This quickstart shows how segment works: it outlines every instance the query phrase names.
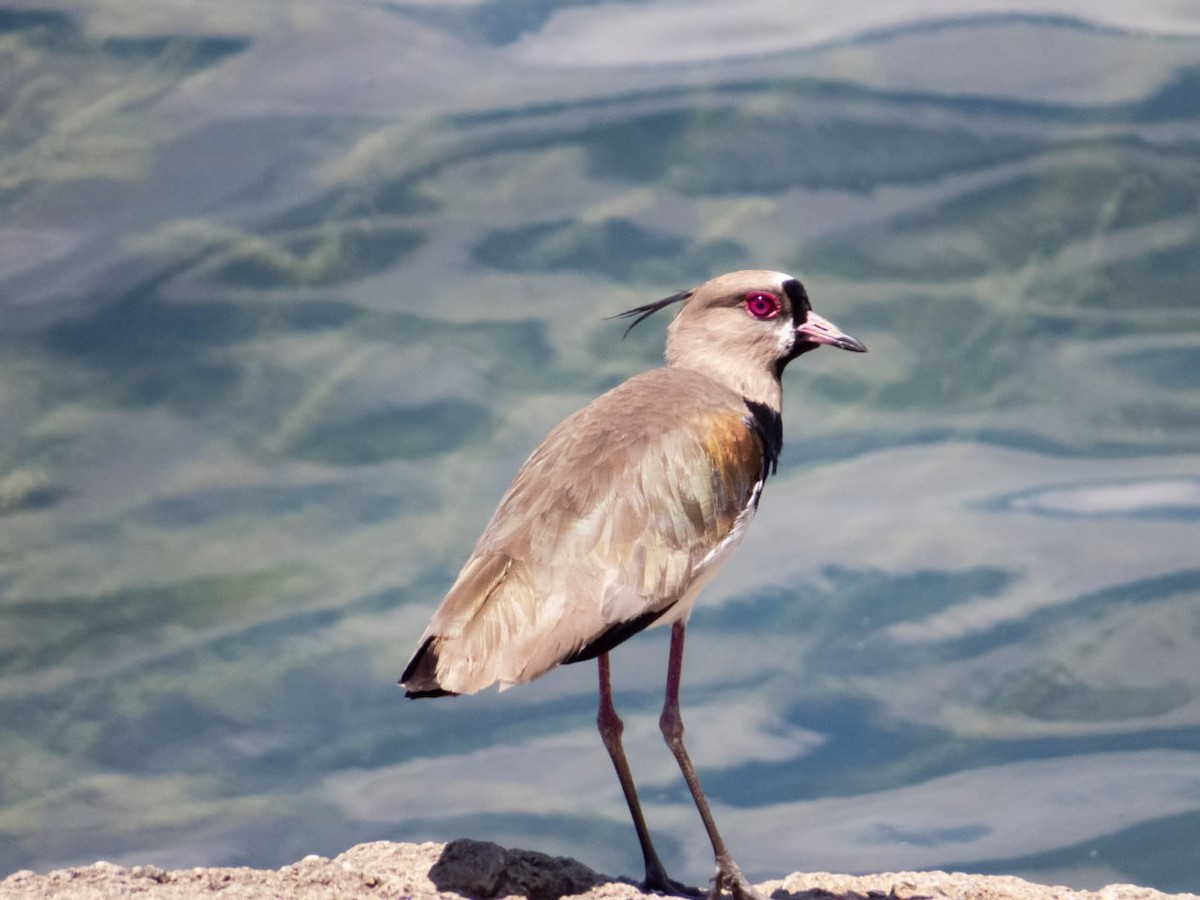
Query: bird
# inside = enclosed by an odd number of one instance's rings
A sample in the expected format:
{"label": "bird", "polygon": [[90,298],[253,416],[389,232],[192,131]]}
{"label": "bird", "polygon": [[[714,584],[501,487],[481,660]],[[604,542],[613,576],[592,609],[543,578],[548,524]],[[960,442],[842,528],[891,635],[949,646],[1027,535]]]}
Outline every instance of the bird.
{"label": "bird", "polygon": [[669,877],[652,843],[621,741],[623,724],[612,704],[609,651],[647,627],[671,626],[660,729],[690,791],[713,848],[715,869],[710,896],[716,898],[727,887],[736,900],[758,898],[722,840],[684,743],[679,697],[686,625],[696,597],[743,538],[768,477],[777,470],[782,441],[782,376],[788,363],[822,345],[862,353],[866,346],[814,312],[802,281],[779,271],[734,271],[613,317],[631,320],[625,333],[661,309],[679,307],[667,330],[664,365],[637,374],[598,397],[553,428],[522,465],[421,638],[399,681],[410,699],[472,694],[499,682],[500,691],[531,680],[560,665],[596,659],[599,679],[598,728],[628,805],[645,861],[644,891],[699,897],[704,893]]}

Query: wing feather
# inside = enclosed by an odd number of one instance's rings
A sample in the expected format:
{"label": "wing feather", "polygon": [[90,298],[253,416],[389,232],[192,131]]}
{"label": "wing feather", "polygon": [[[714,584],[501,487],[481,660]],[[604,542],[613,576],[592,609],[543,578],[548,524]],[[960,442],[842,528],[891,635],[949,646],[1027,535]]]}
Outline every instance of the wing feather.
{"label": "wing feather", "polygon": [[456,581],[432,620],[421,647],[436,655],[436,686],[452,693],[472,693],[496,681],[503,687],[534,678],[559,663],[592,657],[690,603],[715,560],[712,551],[730,535],[761,487],[764,447],[740,397],[697,373],[668,368],[642,374],[604,395],[554,429],[521,468]]}

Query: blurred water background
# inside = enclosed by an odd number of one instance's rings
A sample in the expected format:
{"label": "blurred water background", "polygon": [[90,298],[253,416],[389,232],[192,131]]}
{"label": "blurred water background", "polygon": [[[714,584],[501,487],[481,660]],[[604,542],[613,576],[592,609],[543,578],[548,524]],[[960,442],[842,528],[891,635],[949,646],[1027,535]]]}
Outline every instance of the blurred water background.
{"label": "blurred water background", "polygon": [[[801,275],[817,309],[869,344],[869,356],[815,352],[786,375],[785,450],[749,538],[701,601],[690,628],[683,703],[690,744],[734,855],[755,879],[801,869],[856,871],[938,867],[1013,874],[1085,888],[1125,880],[1171,890],[1200,890],[1200,17],[1193,4],[957,1],[859,3],[563,0],[7,2],[0,14],[0,872],[96,861],[275,866],[365,840],[479,838],[576,857],[608,873],[639,875],[640,857],[615,778],[594,728],[594,665],[571,666],[507,694],[411,703],[394,684],[423,627],[522,458],[560,417],[661,356],[665,316],[630,334],[605,317],[733,268],[767,266]],[[643,634],[614,653],[614,679],[651,825],[675,877],[707,880],[711,858],[689,797],[657,732],[666,633]]]}

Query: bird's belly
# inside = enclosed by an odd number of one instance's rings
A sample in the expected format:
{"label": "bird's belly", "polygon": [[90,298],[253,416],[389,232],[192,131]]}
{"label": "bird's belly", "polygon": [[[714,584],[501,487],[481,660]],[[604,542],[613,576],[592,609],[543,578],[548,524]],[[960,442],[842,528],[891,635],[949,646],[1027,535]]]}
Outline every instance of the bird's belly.
{"label": "bird's belly", "polygon": [[698,562],[687,590],[679,602],[670,607],[661,619],[655,621],[654,625],[672,624],[678,621],[686,621],[699,594],[710,581],[741,542],[750,523],[753,519],[757,509],[757,503],[763,485],[761,481],[756,485],[749,502],[736,519],[729,533]]}

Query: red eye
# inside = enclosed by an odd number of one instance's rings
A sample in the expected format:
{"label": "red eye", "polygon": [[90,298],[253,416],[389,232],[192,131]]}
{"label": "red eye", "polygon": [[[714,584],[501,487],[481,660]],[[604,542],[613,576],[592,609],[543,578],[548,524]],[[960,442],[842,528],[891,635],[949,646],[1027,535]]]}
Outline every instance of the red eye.
{"label": "red eye", "polygon": [[744,297],[744,305],[748,314],[758,319],[770,319],[775,317],[780,309],[780,301],[776,296],[770,293],[761,291],[751,291]]}

